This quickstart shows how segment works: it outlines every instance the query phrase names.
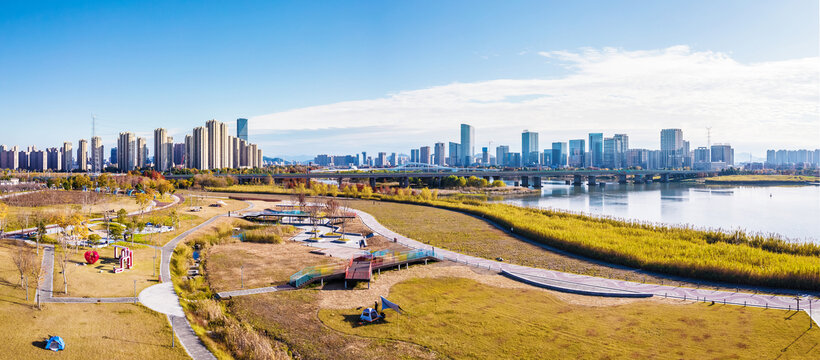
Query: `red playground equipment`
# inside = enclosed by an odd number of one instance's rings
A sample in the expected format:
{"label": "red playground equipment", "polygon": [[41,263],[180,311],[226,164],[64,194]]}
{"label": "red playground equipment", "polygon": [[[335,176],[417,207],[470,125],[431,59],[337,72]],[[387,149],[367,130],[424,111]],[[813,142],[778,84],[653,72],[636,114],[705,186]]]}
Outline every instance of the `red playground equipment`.
{"label": "red playground equipment", "polygon": [[119,267],[114,267],[114,273],[118,273],[122,272],[127,269],[131,269],[133,265],[132,261],[133,255],[131,250],[127,247],[116,245],[114,245],[114,257],[119,260]]}

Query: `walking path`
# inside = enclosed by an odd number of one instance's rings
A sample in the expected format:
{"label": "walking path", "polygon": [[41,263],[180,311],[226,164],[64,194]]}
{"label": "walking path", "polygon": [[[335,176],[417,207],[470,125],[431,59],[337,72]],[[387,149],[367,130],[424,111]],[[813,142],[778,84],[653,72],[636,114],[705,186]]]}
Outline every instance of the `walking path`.
{"label": "walking path", "polygon": [[[640,283],[581,275],[511,264],[475,257],[433,247],[401,235],[384,227],[374,217],[367,213],[356,209],[348,209],[358,215],[364,224],[377,234],[381,235],[389,239],[395,239],[399,243],[410,248],[432,250],[438,258],[481,268],[502,272],[502,271],[546,283],[556,284],[561,283],[571,285],[575,287],[585,287],[603,289],[616,289],[636,293],[698,301],[711,302],[748,306],[794,310],[805,310],[814,319],[815,323],[820,323],[820,300],[807,296],[800,296],[798,301],[794,296],[767,295],[748,293],[679,287],[674,286]],[[812,301],[811,305],[813,312],[809,313],[808,309],[809,301]]]}
{"label": "walking path", "polygon": [[229,298],[235,296],[240,296],[273,292],[279,291],[294,290],[295,288],[289,285],[280,285],[276,286],[264,287],[261,288],[247,289],[228,291],[217,293],[218,298],[223,299]]}
{"label": "walking path", "polygon": [[[171,281],[170,262],[174,250],[178,243],[194,232],[214,222],[219,218],[229,216],[225,214],[215,216],[177,236],[162,247],[160,265],[160,276],[161,284],[152,286],[142,291],[139,296],[141,302],[150,308],[167,315],[176,335],[183,347],[192,359],[196,360],[205,359],[217,359],[201,341],[192,328],[180,305],[178,296],[175,292]],[[246,202],[248,207],[235,213],[249,210],[253,208],[253,204]]]}

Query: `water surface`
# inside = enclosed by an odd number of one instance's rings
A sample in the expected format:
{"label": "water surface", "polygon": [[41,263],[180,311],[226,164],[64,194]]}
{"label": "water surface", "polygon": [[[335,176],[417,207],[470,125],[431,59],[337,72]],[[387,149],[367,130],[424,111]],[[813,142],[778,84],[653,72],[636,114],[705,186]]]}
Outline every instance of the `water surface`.
{"label": "water surface", "polygon": [[544,182],[541,195],[509,198],[502,202],[523,206],[560,209],[589,214],[669,224],[688,224],[700,228],[713,228],[727,230],[741,229],[751,233],[778,234],[791,239],[820,243],[820,186],[711,186],[681,183],[627,184],[608,183],[604,186],[576,186]]}

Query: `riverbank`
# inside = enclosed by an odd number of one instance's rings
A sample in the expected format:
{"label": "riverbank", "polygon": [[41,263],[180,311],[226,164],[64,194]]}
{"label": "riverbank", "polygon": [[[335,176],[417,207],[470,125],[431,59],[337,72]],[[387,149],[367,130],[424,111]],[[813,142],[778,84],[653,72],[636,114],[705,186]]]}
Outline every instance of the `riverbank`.
{"label": "riverbank", "polygon": [[813,176],[791,175],[723,175],[725,176],[720,176],[703,179],[703,183],[708,184],[735,185],[806,185],[820,182],[820,177]]}
{"label": "riverbank", "polygon": [[493,221],[517,235],[574,254],[614,264],[670,275],[710,281],[788,289],[820,289],[820,244],[786,242],[781,238],[747,234],[741,231],[731,233],[661,225],[643,222],[633,222],[566,213],[561,211],[533,209],[504,204],[488,203],[476,200],[446,200],[438,199],[428,193],[410,195],[356,194],[360,198],[398,202],[435,207],[466,213]]}

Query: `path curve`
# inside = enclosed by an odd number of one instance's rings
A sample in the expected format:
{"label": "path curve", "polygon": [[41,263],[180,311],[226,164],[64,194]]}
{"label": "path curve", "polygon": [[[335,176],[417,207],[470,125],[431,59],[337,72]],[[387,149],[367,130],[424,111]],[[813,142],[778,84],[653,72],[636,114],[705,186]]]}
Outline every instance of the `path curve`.
{"label": "path curve", "polygon": [[[794,310],[798,309],[798,300],[792,296],[767,295],[716,290],[688,288],[663,285],[641,283],[575,274],[511,264],[480,258],[430,246],[404,236],[384,227],[371,214],[355,209],[347,209],[357,214],[364,224],[375,233],[396,241],[405,246],[416,249],[433,250],[438,258],[490,270],[519,274],[534,278],[540,278],[546,281],[553,280],[585,286],[619,289],[626,291],[651,294],[656,296],[698,301],[722,303],[737,305]],[[817,324],[820,316],[820,301],[807,296],[801,296],[799,301],[800,305],[799,309],[805,311]],[[807,310],[808,301],[812,302],[812,313]]]}
{"label": "path curve", "polygon": [[[183,347],[191,358],[195,360],[205,359],[210,360],[217,358],[205,346],[193,330],[183,311],[181,315],[176,311],[176,307],[182,310],[178,295],[176,294],[171,281],[170,262],[174,249],[181,241],[192,233],[214,222],[219,218],[228,216],[226,213],[215,216],[177,236],[162,247],[160,265],[160,278],[161,284],[155,285],[144,290],[153,289],[145,296],[152,306],[169,312],[159,311],[165,313]],[[252,209],[254,204],[244,201],[249,206],[234,213],[238,213]],[[165,285],[173,292],[168,293],[167,288],[157,287]]]}

